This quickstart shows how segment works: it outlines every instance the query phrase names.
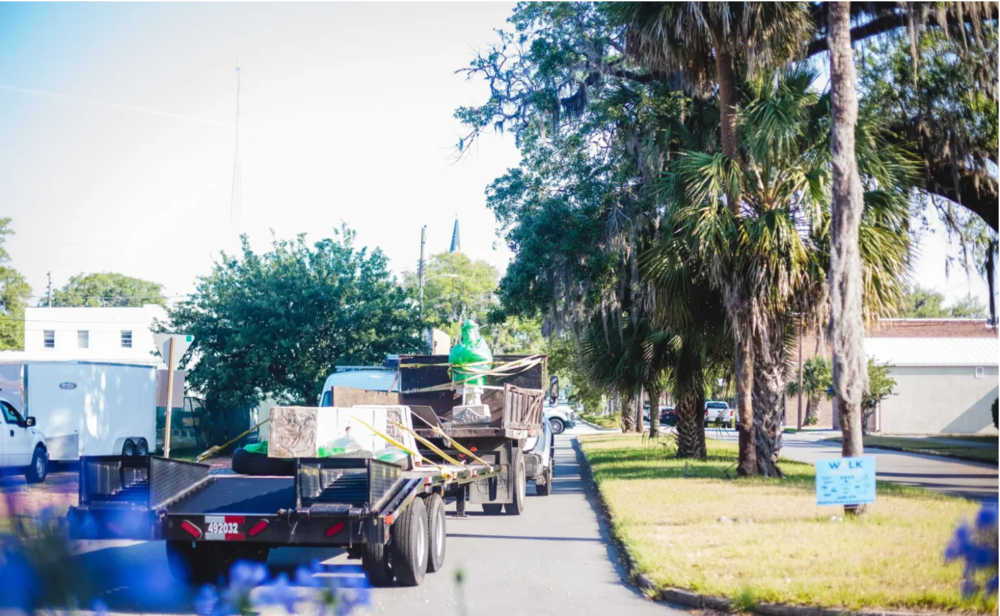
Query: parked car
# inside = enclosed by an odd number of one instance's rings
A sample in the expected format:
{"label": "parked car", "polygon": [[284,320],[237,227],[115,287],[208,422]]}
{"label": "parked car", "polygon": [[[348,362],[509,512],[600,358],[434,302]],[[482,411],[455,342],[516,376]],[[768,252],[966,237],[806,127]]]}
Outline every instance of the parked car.
{"label": "parked car", "polygon": [[705,425],[714,424],[720,424],[732,429],[735,424],[735,415],[734,410],[730,408],[726,402],[722,401],[707,401],[705,404]]}
{"label": "parked car", "polygon": [[547,406],[544,410],[543,416],[554,434],[562,434],[566,429],[575,427],[576,423],[575,413],[568,405],[562,404],[555,406]]}
{"label": "parked car", "polygon": [[532,437],[526,440],[524,445],[526,480],[535,482],[536,495],[545,496],[550,495],[554,472],[554,436],[550,422],[546,421],[542,426],[543,431],[541,437]]}
{"label": "parked car", "polygon": [[675,427],[677,424],[677,415],[674,406],[662,406],[659,408],[660,416],[660,423],[669,427]]}

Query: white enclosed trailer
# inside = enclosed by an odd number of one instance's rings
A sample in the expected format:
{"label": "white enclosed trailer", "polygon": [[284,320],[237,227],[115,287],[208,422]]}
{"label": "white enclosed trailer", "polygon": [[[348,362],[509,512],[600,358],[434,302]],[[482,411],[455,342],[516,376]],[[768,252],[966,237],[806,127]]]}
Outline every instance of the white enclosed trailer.
{"label": "white enclosed trailer", "polygon": [[17,363],[0,364],[0,398],[12,404],[26,417],[33,417],[38,430],[44,434],[50,461],[74,461],[85,455],[146,455],[155,439],[157,378],[155,366],[77,361],[30,361]]}

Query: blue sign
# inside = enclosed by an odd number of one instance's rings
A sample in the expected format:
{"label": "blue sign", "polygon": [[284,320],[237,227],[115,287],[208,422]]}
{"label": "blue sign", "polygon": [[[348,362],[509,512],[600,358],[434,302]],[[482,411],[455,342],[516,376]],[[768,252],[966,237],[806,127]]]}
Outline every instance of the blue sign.
{"label": "blue sign", "polygon": [[818,505],[850,505],[875,503],[876,485],[875,456],[823,459],[816,460],[816,493]]}

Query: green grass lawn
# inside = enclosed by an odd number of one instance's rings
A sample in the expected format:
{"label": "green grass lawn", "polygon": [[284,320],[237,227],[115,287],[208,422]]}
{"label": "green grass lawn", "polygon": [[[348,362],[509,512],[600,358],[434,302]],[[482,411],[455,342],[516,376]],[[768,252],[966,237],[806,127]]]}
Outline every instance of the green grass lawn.
{"label": "green grass lawn", "polygon": [[[786,461],[781,465],[788,479],[730,480],[725,474],[735,475],[736,444],[708,441],[709,459],[702,461],[677,460],[636,436],[610,435],[580,436],[580,441],[610,514],[613,532],[625,544],[637,570],[662,588],[675,587],[733,599],[742,605],[754,602],[801,604],[850,609],[874,608],[996,613],[996,600],[963,599],[960,593],[961,564],[944,565],[942,554],[958,521],[975,516],[978,504],[884,482],[878,483],[878,501],[861,520],[830,521],[831,516],[842,516],[842,508],[816,506],[813,466]],[[735,522],[720,523],[722,516]]]}
{"label": "green grass lawn", "polygon": [[616,415],[581,414],[579,417],[585,421],[589,422],[604,428],[616,428],[620,427],[620,418]]}
{"label": "green grass lawn", "polygon": [[[912,437],[870,436],[865,436],[863,440],[865,447],[883,448],[907,452],[985,462],[998,463],[998,448],[968,447],[924,440]],[[997,437],[940,437],[952,440],[960,440],[968,442],[997,444]],[[840,442],[840,438],[830,439]]]}

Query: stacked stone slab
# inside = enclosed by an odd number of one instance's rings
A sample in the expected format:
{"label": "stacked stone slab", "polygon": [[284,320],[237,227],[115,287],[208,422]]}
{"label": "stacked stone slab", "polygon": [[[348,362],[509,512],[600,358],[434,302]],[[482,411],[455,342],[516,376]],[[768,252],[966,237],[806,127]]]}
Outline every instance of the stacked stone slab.
{"label": "stacked stone slab", "polygon": [[270,436],[268,453],[269,457],[284,458],[300,458],[317,457],[320,447],[342,436],[349,435],[355,439],[363,449],[374,452],[389,446],[388,442],[360,422],[366,423],[375,428],[379,433],[387,435],[415,451],[415,444],[412,436],[389,422],[390,418],[408,427],[412,426],[408,406],[382,406],[360,405],[351,408],[333,407],[272,407]]}

